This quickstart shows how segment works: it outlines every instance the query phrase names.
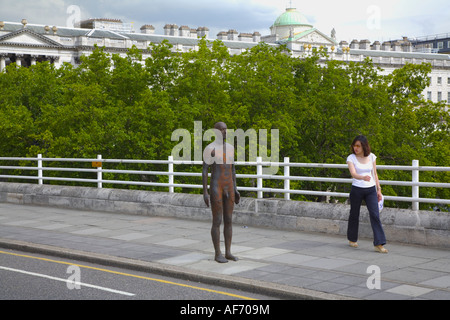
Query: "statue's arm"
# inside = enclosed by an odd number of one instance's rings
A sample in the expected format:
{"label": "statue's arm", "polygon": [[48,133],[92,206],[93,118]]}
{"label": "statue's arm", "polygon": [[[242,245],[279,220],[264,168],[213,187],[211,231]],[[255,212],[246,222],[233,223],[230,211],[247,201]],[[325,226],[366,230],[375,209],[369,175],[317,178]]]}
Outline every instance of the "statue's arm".
{"label": "statue's arm", "polygon": [[237,189],[236,176],[235,166],[233,163],[232,168],[232,176],[234,188],[235,198],[235,203],[238,204],[240,200],[240,194]]}
{"label": "statue's arm", "polygon": [[202,177],[203,187],[203,195],[205,204],[209,207],[209,203],[208,184],[208,177],[209,165],[204,162],[203,163]]}

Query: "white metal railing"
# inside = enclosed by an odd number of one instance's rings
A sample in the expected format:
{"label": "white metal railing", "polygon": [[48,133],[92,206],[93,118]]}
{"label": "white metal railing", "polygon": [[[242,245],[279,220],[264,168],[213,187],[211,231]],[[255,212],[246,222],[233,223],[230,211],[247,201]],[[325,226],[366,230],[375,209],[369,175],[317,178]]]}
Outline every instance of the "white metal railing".
{"label": "white metal railing", "polygon": [[[14,170],[37,171],[37,175],[32,176],[24,175],[0,175],[0,179],[14,179],[37,180],[39,185],[47,181],[69,181],[83,183],[95,183],[99,189],[103,187],[103,183],[160,187],[167,187],[169,192],[173,193],[175,187],[188,188],[202,188],[202,184],[185,184],[175,183],[175,177],[180,176],[189,177],[201,177],[202,172],[175,172],[174,165],[202,165],[202,161],[176,161],[171,157],[166,160],[103,159],[100,154],[94,159],[70,158],[43,158],[41,154],[34,158],[0,157],[0,161],[36,161],[38,166],[0,166],[0,170]],[[289,158],[285,158],[283,162],[276,163],[270,162],[263,162],[259,156],[256,162],[235,162],[236,166],[256,166],[256,174],[236,174],[236,179],[245,178],[257,179],[257,187],[250,187],[238,186],[238,190],[256,192],[259,199],[263,198],[263,192],[284,194],[284,199],[290,200],[290,194],[312,195],[336,197],[349,197],[348,193],[326,191],[298,190],[291,189],[290,181],[301,181],[343,183],[352,183],[352,178],[336,178],[301,176],[291,176],[290,167],[313,168],[348,169],[347,164],[290,163]],[[419,171],[450,171],[450,167],[427,167],[419,166],[419,160],[413,160],[411,166],[380,165],[376,167],[381,170],[399,170],[412,172],[412,181],[398,181],[380,180],[380,185],[408,186],[412,188],[412,197],[385,196],[385,200],[412,202],[412,210],[419,211],[419,203],[430,203],[450,205],[450,199],[419,198],[419,187],[450,188],[450,183],[419,182]],[[163,176],[168,176],[168,182],[153,182],[133,181],[111,180],[103,178],[103,173],[132,174]],[[129,164],[158,164],[167,165],[167,171],[121,170],[105,169],[103,165],[112,163]],[[93,179],[44,176],[46,171],[73,172],[89,172],[93,174]],[[71,168],[49,167],[44,166],[43,162],[79,162],[92,163],[93,168]],[[263,167],[272,165],[284,167],[284,175],[263,175]],[[263,180],[284,180],[284,188],[269,188],[263,186]]]}

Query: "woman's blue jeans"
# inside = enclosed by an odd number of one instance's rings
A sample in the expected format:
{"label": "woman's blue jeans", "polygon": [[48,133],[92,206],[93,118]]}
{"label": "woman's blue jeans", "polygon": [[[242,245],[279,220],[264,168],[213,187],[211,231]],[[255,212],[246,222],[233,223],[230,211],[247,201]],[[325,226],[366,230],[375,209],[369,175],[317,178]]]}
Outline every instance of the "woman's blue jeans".
{"label": "woman's blue jeans", "polygon": [[384,245],[386,242],[384,231],[380,220],[376,187],[363,188],[352,186],[350,194],[350,206],[351,204],[350,215],[348,221],[347,239],[352,242],[357,242],[358,238],[360,208],[364,199],[369,212],[371,226],[373,231],[374,239],[373,243],[375,246],[380,245]]}

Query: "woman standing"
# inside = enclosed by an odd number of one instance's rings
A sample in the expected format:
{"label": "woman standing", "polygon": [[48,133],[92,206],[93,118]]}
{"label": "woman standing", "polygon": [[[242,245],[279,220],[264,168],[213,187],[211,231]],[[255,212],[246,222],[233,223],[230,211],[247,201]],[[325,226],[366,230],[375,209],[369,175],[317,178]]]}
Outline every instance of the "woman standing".
{"label": "woman standing", "polygon": [[380,220],[378,203],[382,198],[381,190],[376,169],[376,156],[371,151],[367,138],[361,135],[354,139],[351,146],[352,154],[347,159],[347,163],[353,180],[350,195],[350,202],[351,208],[348,223],[347,237],[351,247],[358,247],[357,241],[358,235],[360,209],[362,201],[365,200],[369,212],[371,224],[374,236],[374,246],[375,250],[381,253],[389,252],[384,247],[386,240],[383,228]]}

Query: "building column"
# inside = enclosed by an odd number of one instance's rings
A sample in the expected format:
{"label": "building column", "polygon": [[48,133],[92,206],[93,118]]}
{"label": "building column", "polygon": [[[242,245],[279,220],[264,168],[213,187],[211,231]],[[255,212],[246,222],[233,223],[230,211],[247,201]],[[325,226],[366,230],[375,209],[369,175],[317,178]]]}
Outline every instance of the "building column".
{"label": "building column", "polygon": [[31,55],[31,65],[36,65],[36,63],[38,56],[36,55]]}
{"label": "building column", "polygon": [[5,69],[6,65],[6,58],[7,54],[0,54],[0,72],[1,72]]}
{"label": "building column", "polygon": [[22,65],[22,58],[24,57],[23,54],[16,54],[16,65],[17,67],[21,67]]}
{"label": "building column", "polygon": [[47,56],[47,57],[51,63],[55,65],[55,67],[59,68],[57,67],[59,67],[59,63],[60,57],[58,56]]}

